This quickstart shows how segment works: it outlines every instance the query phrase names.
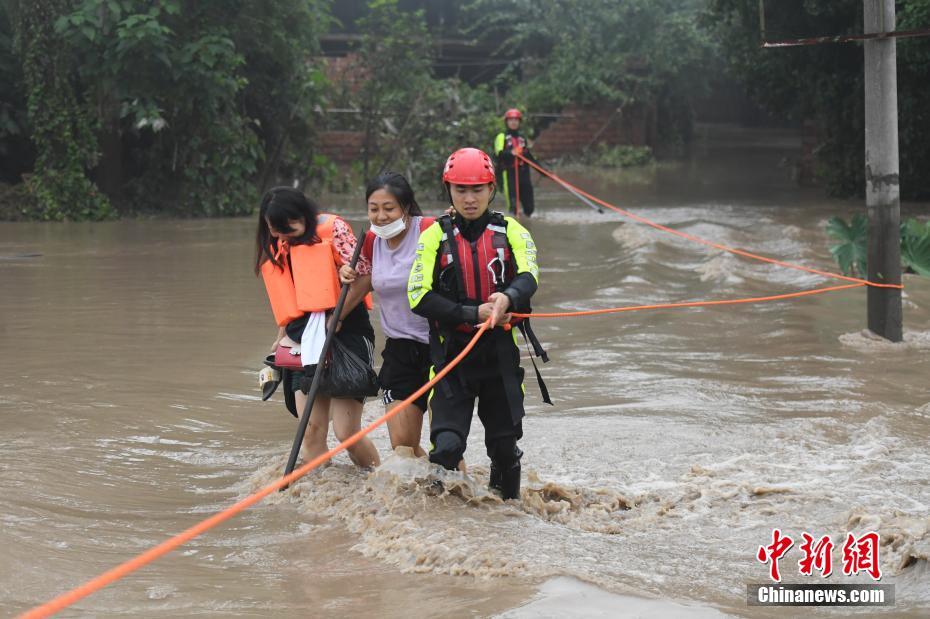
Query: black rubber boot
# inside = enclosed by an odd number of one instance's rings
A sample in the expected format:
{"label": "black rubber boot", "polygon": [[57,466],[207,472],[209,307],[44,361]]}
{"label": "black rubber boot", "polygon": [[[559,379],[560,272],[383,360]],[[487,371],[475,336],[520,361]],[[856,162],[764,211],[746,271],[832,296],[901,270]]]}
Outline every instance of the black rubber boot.
{"label": "black rubber boot", "polygon": [[490,468],[490,474],[488,488],[491,491],[499,494],[503,494],[503,476],[499,467],[492,461]]}
{"label": "black rubber boot", "polygon": [[518,461],[506,468],[500,467],[492,462],[490,472],[489,489],[500,495],[503,500],[516,499],[520,499],[521,471],[521,465]]}
{"label": "black rubber boot", "polygon": [[502,471],[502,479],[501,492],[503,500],[516,499],[520,499],[521,471],[521,466],[519,461]]}

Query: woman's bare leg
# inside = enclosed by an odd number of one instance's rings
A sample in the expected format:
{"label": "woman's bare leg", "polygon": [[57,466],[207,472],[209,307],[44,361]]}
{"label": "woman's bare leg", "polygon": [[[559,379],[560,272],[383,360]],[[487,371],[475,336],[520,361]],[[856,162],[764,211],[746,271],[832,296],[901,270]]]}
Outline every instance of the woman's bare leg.
{"label": "woman's bare leg", "polygon": [[[392,449],[403,446],[412,448],[416,457],[423,457],[427,455],[420,445],[424,412],[418,407],[411,404],[387,421]],[[397,408],[400,402],[392,402],[386,406],[386,413]]]}
{"label": "woman's bare leg", "polygon": [[[340,442],[346,440],[361,429],[362,403],[352,399],[332,399],[331,410],[335,435]],[[366,436],[347,449],[350,458],[358,467],[374,467],[380,465],[380,459],[377,451],[370,439]]]}
{"label": "woman's bare leg", "polygon": [[[331,399],[325,396],[317,395],[314,401],[309,422],[303,438],[304,452],[304,459],[310,460],[328,451],[327,438],[330,415]],[[307,401],[307,395],[298,390],[295,395],[297,408],[301,415]]]}

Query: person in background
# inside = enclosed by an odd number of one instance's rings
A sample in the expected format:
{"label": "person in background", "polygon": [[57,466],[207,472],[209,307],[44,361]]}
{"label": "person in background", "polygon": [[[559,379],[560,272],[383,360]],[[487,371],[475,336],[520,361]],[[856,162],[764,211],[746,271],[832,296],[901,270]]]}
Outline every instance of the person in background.
{"label": "person in background", "polygon": [[502,188],[510,214],[523,214],[529,217],[535,212],[535,204],[529,164],[517,158],[517,154],[535,163],[538,163],[530,151],[528,141],[520,132],[522,114],[517,108],[511,108],[504,114],[505,130],[496,136],[494,144],[494,152],[497,159],[497,171],[503,186]]}

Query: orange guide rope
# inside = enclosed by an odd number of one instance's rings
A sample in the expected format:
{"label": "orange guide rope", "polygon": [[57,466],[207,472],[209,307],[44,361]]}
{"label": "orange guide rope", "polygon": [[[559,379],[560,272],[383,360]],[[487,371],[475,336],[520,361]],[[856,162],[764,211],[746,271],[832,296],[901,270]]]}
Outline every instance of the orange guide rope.
{"label": "orange guide rope", "polygon": [[904,285],[879,283],[827,271],[820,270],[759,255],[720,244],[665,226],[602,200],[567,182],[556,175],[516,153],[515,156],[541,173],[559,184],[576,192],[605,207],[610,209],[636,221],[662,231],[708,246],[730,253],[752,259],[784,267],[808,272],[826,277],[843,280],[880,288],[893,288],[902,289]]}
{"label": "orange guide rope", "polygon": [[480,327],[466,347],[432,379],[396,407],[327,452],[311,460],[287,475],[234,504],[141,554],[65,593],[21,615],[19,619],[35,619],[47,617],[137,570],[257,503],[267,496],[285,487],[324,463],[340,452],[353,445],[419,398],[454,368],[473,348],[479,339],[489,327],[491,321],[486,321]]}
{"label": "orange guide rope", "polygon": [[588,316],[634,311],[692,307],[699,307],[756,303],[810,296],[836,291],[862,287],[866,285],[862,283],[854,283],[829,287],[769,296],[734,299],[685,302],[632,306],[571,312],[551,313],[534,313],[530,314],[514,313],[511,315],[518,318],[554,318]]}
{"label": "orange guide rope", "polygon": [[[479,339],[490,327],[490,320],[483,323],[465,348],[429,381],[399,405],[330,450],[304,464],[289,474],[152,548],[57,597],[20,615],[20,619],[37,619],[47,617],[137,570],[256,504],[269,495],[289,485],[351,446],[393,417],[430,389],[460,363],[474,347]],[[516,156],[553,180],[604,206],[635,220],[660,230],[731,253],[773,264],[852,282],[847,284],[777,295],[736,299],[655,304],[570,312],[548,313],[532,313],[532,318],[552,318],[599,315],[633,311],[757,303],[803,297],[866,286],[903,288],[899,285],[877,283],[780,261],[729,247],[669,228],[605,202],[570,184],[521,156]],[[527,317],[531,315],[514,313],[515,317]]]}

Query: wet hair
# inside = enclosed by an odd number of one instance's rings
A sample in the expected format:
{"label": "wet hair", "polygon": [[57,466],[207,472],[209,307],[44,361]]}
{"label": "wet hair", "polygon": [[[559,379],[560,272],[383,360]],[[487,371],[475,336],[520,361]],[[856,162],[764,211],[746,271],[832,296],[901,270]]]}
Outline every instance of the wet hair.
{"label": "wet hair", "polygon": [[283,269],[283,265],[275,257],[278,246],[278,240],[271,236],[271,229],[283,233],[293,231],[289,221],[304,220],[306,228],[304,234],[299,237],[289,240],[289,244],[309,244],[319,240],[316,236],[317,217],[320,211],[319,206],[300,191],[290,187],[276,187],[267,191],[262,198],[259,209],[259,219],[256,237],[256,254],[255,273],[259,275],[263,262],[270,261],[277,267]]}
{"label": "wet hair", "polygon": [[367,201],[374,192],[380,189],[384,189],[396,199],[404,212],[411,216],[420,216],[423,214],[415,198],[414,192],[406,178],[397,172],[383,172],[368,182],[365,195]]}

